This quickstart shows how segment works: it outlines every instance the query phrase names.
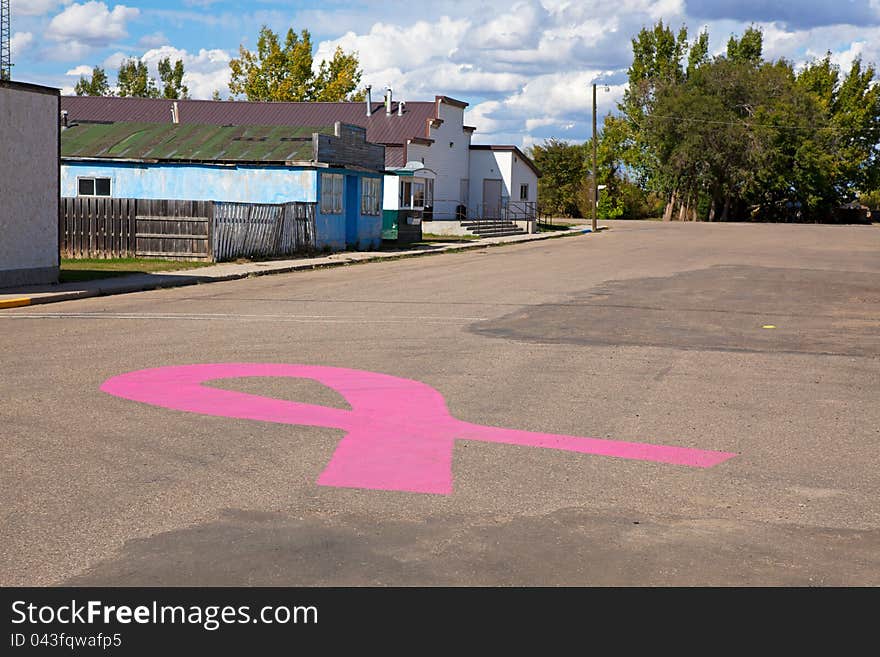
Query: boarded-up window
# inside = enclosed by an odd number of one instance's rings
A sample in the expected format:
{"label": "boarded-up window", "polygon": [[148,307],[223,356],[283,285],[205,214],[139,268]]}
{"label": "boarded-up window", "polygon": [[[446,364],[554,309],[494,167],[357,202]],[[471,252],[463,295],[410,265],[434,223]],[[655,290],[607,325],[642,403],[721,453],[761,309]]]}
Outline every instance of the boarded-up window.
{"label": "boarded-up window", "polygon": [[377,178],[371,178],[363,177],[362,182],[361,213],[365,215],[380,215],[380,180]]}
{"label": "boarded-up window", "polygon": [[339,174],[321,173],[321,210],[322,214],[341,214],[343,210],[343,175]]}
{"label": "boarded-up window", "polygon": [[78,196],[102,196],[107,197],[111,196],[111,185],[110,178],[78,177]]}

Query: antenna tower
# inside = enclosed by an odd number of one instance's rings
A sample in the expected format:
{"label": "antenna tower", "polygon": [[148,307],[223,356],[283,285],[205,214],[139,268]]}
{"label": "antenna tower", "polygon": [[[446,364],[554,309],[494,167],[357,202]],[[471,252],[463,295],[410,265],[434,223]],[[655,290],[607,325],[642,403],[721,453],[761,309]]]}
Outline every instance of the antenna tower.
{"label": "antenna tower", "polygon": [[10,41],[11,37],[10,26],[10,0],[0,0],[0,80],[7,80],[11,79],[11,54]]}

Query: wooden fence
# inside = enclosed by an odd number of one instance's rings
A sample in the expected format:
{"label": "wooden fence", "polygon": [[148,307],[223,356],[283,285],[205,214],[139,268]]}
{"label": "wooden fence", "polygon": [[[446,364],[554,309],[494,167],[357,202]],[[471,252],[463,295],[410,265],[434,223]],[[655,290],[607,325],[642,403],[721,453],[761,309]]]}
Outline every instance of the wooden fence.
{"label": "wooden fence", "polygon": [[315,248],[315,207],[314,203],[257,204],[193,201],[77,197],[61,199],[60,212],[61,252],[64,257],[79,258],[153,257],[175,259],[220,261],[241,257],[268,257],[286,255]]}
{"label": "wooden fence", "polygon": [[73,258],[99,257],[104,258],[135,257],[136,211],[136,201],[132,199],[117,199],[86,197],[77,198],[62,198],[60,205],[60,249],[63,256]]}
{"label": "wooden fence", "polygon": [[315,247],[315,221],[314,204],[295,202],[275,205],[217,202],[214,206],[213,235],[213,250],[215,260],[220,261],[238,257],[265,257],[287,255]]}
{"label": "wooden fence", "polygon": [[211,224],[214,202],[207,201],[137,200],[135,256],[142,257],[195,260],[211,260]]}

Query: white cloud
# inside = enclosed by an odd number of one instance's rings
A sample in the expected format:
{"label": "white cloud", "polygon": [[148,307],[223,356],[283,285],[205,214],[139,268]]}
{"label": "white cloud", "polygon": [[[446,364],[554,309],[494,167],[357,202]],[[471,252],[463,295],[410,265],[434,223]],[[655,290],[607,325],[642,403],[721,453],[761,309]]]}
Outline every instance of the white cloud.
{"label": "white cloud", "polygon": [[399,26],[379,22],[374,24],[366,34],[357,35],[353,32],[348,32],[338,39],[319,43],[315,53],[316,66],[323,60],[331,59],[337,46],[347,52],[356,51],[364,71],[369,72],[404,66],[409,69],[417,68],[437,59],[445,59],[465,34],[469,25],[468,20],[455,20],[443,15],[435,24],[423,20],[407,26]]}
{"label": "white cloud", "polygon": [[84,64],[69,70],[64,74],[67,76],[72,76],[76,77],[85,76],[91,76],[93,69],[92,67]]}
{"label": "white cloud", "polygon": [[92,45],[104,45],[116,40],[127,37],[127,22],[137,17],[140,12],[137,8],[131,8],[124,5],[115,5],[111,11],[104,2],[89,1],[83,4],[72,4],[51,20],[46,33],[48,37],[57,41],[71,41]]}
{"label": "white cloud", "polygon": [[172,64],[179,59],[183,61],[185,72],[183,82],[188,88],[190,96],[194,98],[210,98],[214,90],[218,90],[223,96],[228,95],[229,67],[230,55],[226,51],[217,49],[202,49],[197,53],[191,53],[186,50],[166,45],[148,50],[141,56],[129,55],[123,52],[116,52],[105,59],[102,65],[106,70],[115,72],[124,60],[132,58],[139,59],[147,64],[150,75],[158,81],[158,61],[169,57]]}
{"label": "white cloud", "polygon": [[15,57],[28,49],[34,41],[34,35],[30,32],[16,32],[11,36],[10,43],[11,53],[13,57]]}

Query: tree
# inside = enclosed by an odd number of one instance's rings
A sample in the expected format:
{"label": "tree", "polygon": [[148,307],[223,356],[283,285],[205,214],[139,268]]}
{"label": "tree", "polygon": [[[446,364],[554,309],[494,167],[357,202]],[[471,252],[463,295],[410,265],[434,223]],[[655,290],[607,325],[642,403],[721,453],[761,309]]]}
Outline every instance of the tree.
{"label": "tree", "polygon": [[243,94],[250,101],[338,101],[358,99],[361,95],[355,92],[362,75],[356,53],[345,53],[338,47],[331,62],[324,60],[319,65],[317,75],[314,71],[311,38],[308,30],[302,30],[299,37],[292,28],[288,30],[283,46],[277,34],[264,25],[259,34],[256,51],[252,52],[240,45],[239,58],[230,61],[231,76],[229,88],[233,95]]}
{"label": "tree", "polygon": [[79,81],[76,84],[74,89],[76,96],[107,96],[112,95],[110,89],[107,77],[103,68],[95,66],[92,71],[91,79],[87,79],[85,76],[81,76]]}
{"label": "tree", "polygon": [[727,45],[727,58],[735,62],[757,65],[762,62],[763,35],[760,29],[753,26],[749,26],[738,41],[733,34],[729,39]]}
{"label": "tree", "polygon": [[172,67],[170,62],[170,58],[164,58],[158,62],[158,70],[160,79],[163,85],[162,96],[167,99],[185,99],[189,97],[187,86],[183,84],[184,68],[182,60],[178,59]]}
{"label": "tree", "polygon": [[583,146],[572,144],[552,137],[541,144],[532,146],[529,155],[542,174],[538,182],[538,190],[539,208],[542,213],[554,216],[575,216],[579,215],[577,198],[579,189],[587,173],[585,166],[585,154]]}
{"label": "tree", "polygon": [[681,66],[688,48],[683,29],[676,37],[661,21],[652,29],[643,29],[633,43],[633,62],[629,70],[630,86],[619,106],[623,125],[613,143],[626,172],[634,172],[637,185],[666,196],[665,219],[715,219],[824,220],[841,204],[853,199],[859,191],[880,189],[880,85],[875,84],[875,69],[856,59],[845,76],[831,61],[830,54],[796,72],[790,61],[764,61],[762,31],[751,26],[740,37],[730,36],[725,55],[709,58],[707,33],[703,31],[691,46],[686,69]]}
{"label": "tree", "polygon": [[137,97],[156,98],[160,96],[154,79],[149,76],[147,66],[143,61],[136,59],[127,59],[122,62],[119,69],[117,79],[118,93],[119,97]]}

